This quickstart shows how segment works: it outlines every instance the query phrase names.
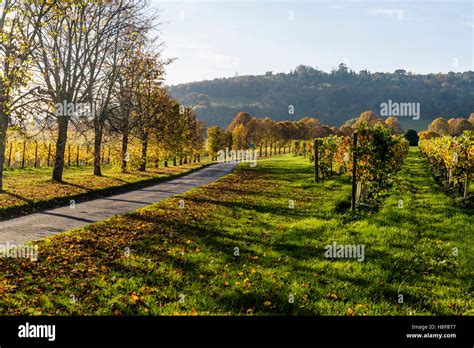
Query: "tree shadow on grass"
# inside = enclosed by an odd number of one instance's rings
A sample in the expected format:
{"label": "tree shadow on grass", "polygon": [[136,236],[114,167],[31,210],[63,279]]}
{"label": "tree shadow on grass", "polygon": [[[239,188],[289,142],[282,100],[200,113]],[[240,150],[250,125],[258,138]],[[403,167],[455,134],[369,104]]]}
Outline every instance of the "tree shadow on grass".
{"label": "tree shadow on grass", "polygon": [[25,197],[19,195],[8,191],[0,191],[0,194],[5,194],[15,198],[21,201],[25,202],[29,204],[34,204],[34,201]]}
{"label": "tree shadow on grass", "polygon": [[[284,216],[291,218],[304,217],[318,217],[322,213],[318,211],[314,214],[308,214],[308,210],[298,209],[290,209],[286,200],[282,200],[281,205],[269,204],[268,202],[264,204],[259,204],[251,203],[250,199],[248,199],[244,202],[238,202],[234,200],[224,200],[223,197],[217,199],[192,197],[186,197],[187,201],[197,204],[210,204],[227,208],[231,210],[253,211],[253,212],[265,214],[270,214]],[[322,200],[324,197],[321,197]]]}

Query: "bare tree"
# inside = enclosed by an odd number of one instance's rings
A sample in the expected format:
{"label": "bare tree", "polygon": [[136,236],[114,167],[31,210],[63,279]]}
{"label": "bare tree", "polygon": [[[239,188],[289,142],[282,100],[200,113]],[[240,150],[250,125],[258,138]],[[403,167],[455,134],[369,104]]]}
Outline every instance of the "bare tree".
{"label": "bare tree", "polygon": [[3,190],[3,169],[5,157],[5,148],[8,128],[10,124],[12,115],[16,109],[24,106],[24,101],[35,89],[27,90],[26,88],[29,78],[28,70],[29,68],[29,60],[35,47],[35,41],[44,18],[55,4],[55,1],[46,1],[48,0],[30,2],[26,1],[8,0],[0,1],[0,190]]}
{"label": "bare tree", "polygon": [[[59,2],[47,15],[37,35],[38,50],[35,55],[35,61],[41,77],[41,85],[46,91],[50,98],[57,122],[57,138],[55,158],[52,179],[61,183],[63,173],[65,152],[70,119],[77,115],[76,108],[81,104],[89,104],[90,109],[94,109],[93,100],[93,95],[97,88],[97,84],[103,76],[102,68],[105,64],[106,57],[113,49],[112,39],[117,33],[117,23],[120,23],[120,18],[129,7],[136,2],[130,0],[116,2],[105,1],[81,2]],[[101,106],[106,110],[107,102]]]}
{"label": "bare tree", "polygon": [[148,3],[144,1],[138,1],[129,0],[119,3],[111,3],[111,11],[118,11],[119,15],[115,17],[113,26],[109,36],[104,39],[96,54],[98,60],[90,63],[90,78],[93,79],[96,72],[98,76],[97,82],[90,96],[90,104],[93,105],[95,110],[93,118],[94,142],[94,175],[101,175],[101,152],[104,130],[112,112],[117,109],[116,96],[117,91],[116,87],[122,72],[122,68],[126,62],[141,45],[144,42],[146,33],[153,27],[155,17],[145,15],[143,12],[147,7]]}

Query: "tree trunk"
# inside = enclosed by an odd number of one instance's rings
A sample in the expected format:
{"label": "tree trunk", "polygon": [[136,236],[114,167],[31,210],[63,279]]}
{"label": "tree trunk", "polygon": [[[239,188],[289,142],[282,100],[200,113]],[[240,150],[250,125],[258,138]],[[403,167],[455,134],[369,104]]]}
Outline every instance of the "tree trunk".
{"label": "tree trunk", "polygon": [[23,170],[25,167],[25,161],[26,147],[26,143],[27,145],[26,140],[23,144],[22,158],[21,167]]}
{"label": "tree trunk", "polygon": [[[7,133],[8,122],[8,118],[4,111],[4,109],[0,104],[0,191],[3,191],[3,169],[5,158],[6,137]],[[10,152],[11,154],[11,149]]]}
{"label": "tree trunk", "polygon": [[[12,154],[13,142],[10,143],[9,153],[7,167],[11,167],[11,158]],[[0,189],[1,191],[1,187]]]}
{"label": "tree trunk", "polygon": [[143,172],[146,171],[147,159],[147,155],[148,141],[147,139],[143,139],[141,144],[142,148],[141,149],[141,161],[139,169],[139,171]]}
{"label": "tree trunk", "polygon": [[56,145],[56,152],[54,161],[54,165],[52,177],[52,180],[58,182],[62,182],[64,165],[64,160],[66,147],[68,126],[69,121],[68,117],[60,116],[58,119],[58,135]]}
{"label": "tree trunk", "polygon": [[121,151],[122,159],[122,166],[121,170],[124,174],[127,170],[127,166],[128,156],[127,157],[128,148],[129,136],[128,132],[123,132],[122,141],[122,153]]}
{"label": "tree trunk", "polygon": [[72,166],[71,165],[71,144],[68,144],[68,167]]}
{"label": "tree trunk", "polygon": [[36,140],[35,143],[35,154],[34,167],[36,168],[38,164],[38,144]]}
{"label": "tree trunk", "polygon": [[102,176],[101,169],[101,154],[102,140],[102,136],[103,132],[98,120],[94,120],[94,136],[95,134],[94,143],[94,172],[93,172],[95,176]]}
{"label": "tree trunk", "polygon": [[176,166],[177,164],[176,157],[173,157],[173,166]]}
{"label": "tree trunk", "polygon": [[51,144],[48,144],[48,152],[47,163],[47,167],[50,167],[51,150]]}

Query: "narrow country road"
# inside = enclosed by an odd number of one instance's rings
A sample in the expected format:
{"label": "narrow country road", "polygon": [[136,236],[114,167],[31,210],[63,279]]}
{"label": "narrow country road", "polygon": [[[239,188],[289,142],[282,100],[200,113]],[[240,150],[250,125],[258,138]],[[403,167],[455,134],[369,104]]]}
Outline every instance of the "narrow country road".
{"label": "narrow country road", "polygon": [[22,245],[27,242],[41,239],[45,237],[106,219],[119,214],[124,214],[149,205],[174,195],[183,193],[195,187],[207,184],[229,173],[236,167],[236,163],[223,163],[210,166],[184,176],[145,188],[113,196],[101,198],[85,202],[32,214],[0,222],[0,244]]}

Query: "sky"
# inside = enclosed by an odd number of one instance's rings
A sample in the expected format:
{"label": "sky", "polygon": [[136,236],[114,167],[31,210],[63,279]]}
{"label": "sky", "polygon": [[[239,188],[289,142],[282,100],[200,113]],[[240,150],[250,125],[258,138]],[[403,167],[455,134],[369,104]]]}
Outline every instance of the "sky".
{"label": "sky", "polygon": [[398,68],[417,73],[460,72],[474,69],[474,0],[428,1],[320,1],[316,0],[276,1],[231,1],[151,0],[152,6],[159,9],[161,20],[160,34],[165,43],[164,56],[178,59],[167,68],[166,84],[171,85],[188,82],[241,75],[288,72],[302,63],[328,72],[337,67],[341,62],[357,72],[361,70],[392,72]]}

